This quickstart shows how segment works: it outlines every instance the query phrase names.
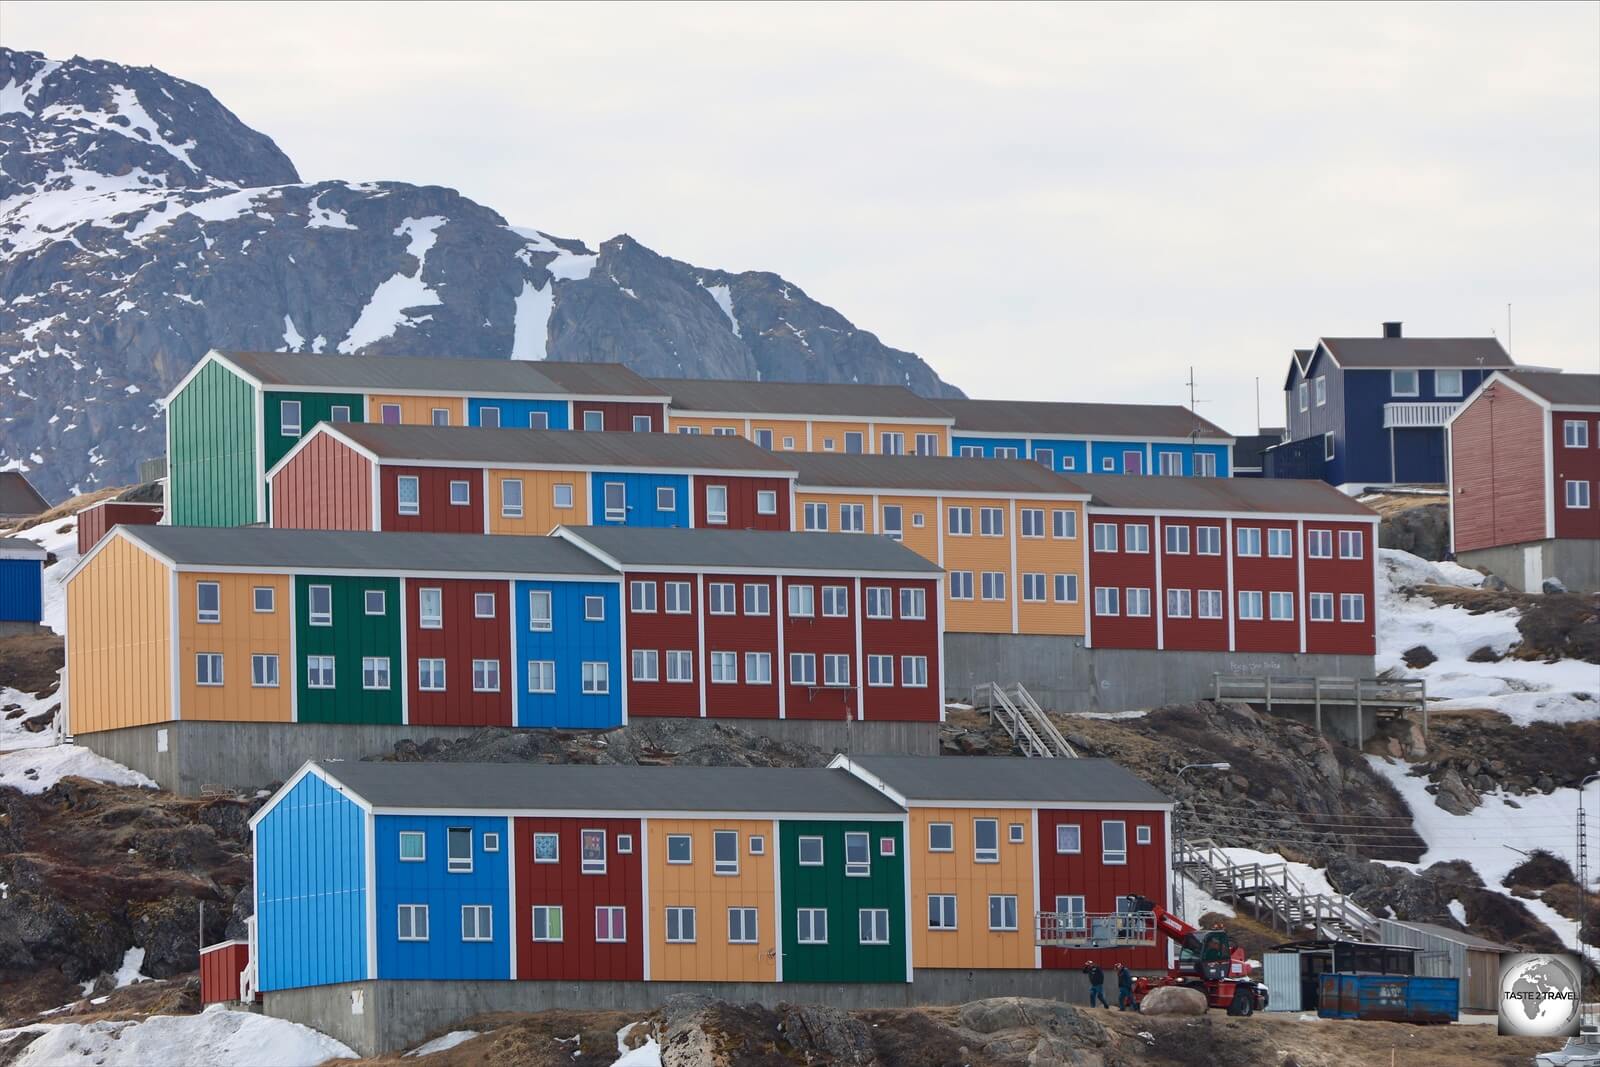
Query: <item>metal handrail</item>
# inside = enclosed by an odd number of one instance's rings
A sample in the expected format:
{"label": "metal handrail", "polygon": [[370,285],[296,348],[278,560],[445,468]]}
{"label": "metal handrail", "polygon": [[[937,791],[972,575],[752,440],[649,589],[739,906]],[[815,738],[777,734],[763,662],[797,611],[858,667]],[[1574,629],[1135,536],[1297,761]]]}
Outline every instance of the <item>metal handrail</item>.
{"label": "metal handrail", "polygon": [[1008,695],[1012,697],[1016,705],[1023,710],[1032,721],[1037,733],[1052,746],[1055,755],[1070,758],[1077,758],[1077,753],[1037,701],[1021,682],[1017,682]]}
{"label": "metal handrail", "polygon": [[1035,913],[1035,943],[1041,946],[1071,948],[1104,948],[1152,946],[1157,943],[1157,926],[1152,912],[1119,912],[1101,913],[1048,911]]}
{"label": "metal handrail", "polygon": [[979,683],[974,690],[974,706],[986,706],[992,719],[998,721],[1025,756],[1049,758],[1055,755],[1037,735],[1019,710],[996,682]]}
{"label": "metal handrail", "polygon": [[1289,870],[1287,863],[1264,864],[1258,863],[1236,864],[1209,839],[1186,844],[1174,859],[1180,868],[1193,865],[1205,868],[1218,887],[1236,898],[1248,895],[1263,903],[1288,926],[1308,925],[1320,935],[1354,933],[1364,937],[1375,936],[1379,928],[1377,918],[1344,896],[1310,892]]}

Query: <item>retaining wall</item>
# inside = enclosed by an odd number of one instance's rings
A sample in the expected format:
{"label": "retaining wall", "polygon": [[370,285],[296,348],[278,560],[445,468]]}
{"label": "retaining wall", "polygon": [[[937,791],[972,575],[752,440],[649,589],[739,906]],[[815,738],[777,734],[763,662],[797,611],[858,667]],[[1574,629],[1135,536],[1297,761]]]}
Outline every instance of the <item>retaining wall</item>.
{"label": "retaining wall", "polygon": [[[1570,592],[1585,593],[1600,591],[1600,539],[1557,539],[1463,551],[1457,554],[1457,561],[1464,566],[1483,569],[1503,579],[1513,590],[1538,593],[1544,578],[1558,577]],[[1529,577],[1539,579],[1528,588]]]}

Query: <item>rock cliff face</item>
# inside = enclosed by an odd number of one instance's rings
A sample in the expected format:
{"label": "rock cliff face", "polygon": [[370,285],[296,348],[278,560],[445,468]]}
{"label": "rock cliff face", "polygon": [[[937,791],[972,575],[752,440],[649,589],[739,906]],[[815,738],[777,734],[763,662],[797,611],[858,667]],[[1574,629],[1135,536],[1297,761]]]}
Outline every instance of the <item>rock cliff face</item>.
{"label": "rock cliff face", "polygon": [[892,348],[774,273],[714,271],[662,256],[624,235],[590,246],[510,224],[501,215],[447,188],[396,183],[301,182],[292,163],[267,136],[244,125],[205,89],[152,69],[0,49],[0,469],[21,468],[49,498],[132,481],[137,460],[164,453],[161,398],[209,348],[627,362],[646,375],[899,383],[926,395],[956,395],[918,356]]}

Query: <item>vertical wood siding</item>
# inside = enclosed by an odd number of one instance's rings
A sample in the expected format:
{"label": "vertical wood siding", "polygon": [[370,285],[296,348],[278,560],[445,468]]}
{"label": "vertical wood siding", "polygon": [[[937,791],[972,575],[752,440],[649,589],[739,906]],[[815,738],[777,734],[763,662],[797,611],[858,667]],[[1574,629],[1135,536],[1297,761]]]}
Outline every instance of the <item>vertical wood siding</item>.
{"label": "vertical wood siding", "polygon": [[665,429],[666,411],[664,402],[642,403],[575,400],[573,404],[573,429],[581,431],[584,425],[584,412],[597,410],[603,413],[605,432],[630,432],[633,428],[632,420],[636,416],[648,416],[651,420],[651,432],[661,432]]}
{"label": "vertical wood siding", "polygon": [[171,582],[166,565],[121,539],[106,545],[71,581],[67,588],[66,682],[71,729],[77,734],[169,720],[172,714],[171,670],[172,656]]}
{"label": "vertical wood siding", "polygon": [[484,408],[493,408],[499,411],[498,426],[502,428],[531,428],[531,417],[534,412],[544,413],[546,421],[545,429],[565,430],[570,428],[568,422],[569,402],[565,400],[536,400],[501,398],[468,398],[468,424],[472,426],[484,426],[483,413]]}
{"label": "vertical wood siding", "polygon": [[[385,465],[380,468],[381,517],[382,529],[389,531],[455,533],[484,533],[484,517],[481,469],[465,467],[420,467]],[[416,477],[418,481],[418,514],[405,516],[399,512],[398,481],[399,477]],[[451,485],[452,481],[465,481],[468,487],[468,504],[451,504]]]}
{"label": "vertical wood siding", "polygon": [[313,774],[307,774],[255,828],[254,842],[259,878],[255,900],[258,953],[258,987],[268,991],[367,979],[366,901],[371,888],[365,880],[365,816],[354,802]]}
{"label": "vertical wood siding", "polygon": [[[864,719],[872,721],[938,721],[943,705],[943,695],[939,690],[942,643],[937,616],[938,587],[934,580],[880,580],[868,578],[858,582],[859,599],[854,607],[861,612],[862,649],[860,657],[853,662],[852,669],[865,675],[868,655],[879,654],[893,656],[893,686],[865,686]],[[867,618],[865,590],[869,587],[887,587],[890,591],[893,619]],[[907,686],[903,672],[902,656],[919,655],[927,658],[927,683],[923,686]],[[902,617],[900,600],[902,589],[922,589],[926,608],[923,620]]]}
{"label": "vertical wood siding", "polygon": [[[644,978],[644,948],[646,937],[642,864],[644,844],[639,819],[557,818],[515,818],[515,848],[517,925],[517,978],[524,980],[577,980],[638,981]],[[581,870],[580,834],[583,829],[600,829],[606,832],[606,873],[585,875]],[[557,906],[562,908],[563,940],[556,942],[532,940],[532,907]],[[625,907],[625,942],[598,942],[596,938],[596,907]],[[558,860],[554,863],[535,863],[532,840],[536,832],[558,834]],[[619,852],[618,835],[631,838],[631,853]]]}
{"label": "vertical wood siding", "polygon": [[[1457,415],[1450,432],[1454,548],[1455,552],[1544,539],[1548,473],[1545,469],[1544,450],[1545,413],[1540,406],[1512,388],[1497,382],[1486,389]],[[1558,425],[1553,443],[1558,449],[1562,443]]]}
{"label": "vertical wood siding", "polygon": [[[1373,542],[1373,526],[1368,523],[1336,523],[1307,518],[1298,551],[1307,552],[1310,530],[1329,530],[1333,548],[1333,559],[1305,559],[1305,580],[1308,599],[1300,606],[1305,612],[1306,652],[1375,655],[1376,602],[1373,559],[1377,547]],[[1335,622],[1312,621],[1309,610],[1309,593],[1324,592],[1333,594]],[[1364,622],[1344,622],[1341,612],[1340,593],[1360,594],[1365,598]],[[1355,531],[1362,537],[1362,559],[1348,560],[1339,558],[1339,536],[1341,531]]]}
{"label": "vertical wood siding", "polygon": [[[501,816],[435,816],[408,814],[375,817],[376,917],[379,979],[433,980],[511,979],[510,952],[512,920],[510,914],[511,820]],[[447,871],[447,831],[454,826],[472,830],[472,870],[461,873]],[[429,935],[426,941],[398,940],[398,905],[427,904]],[[463,936],[463,906],[490,906],[492,939],[467,941]],[[420,830],[425,836],[425,860],[418,862],[399,860],[399,832]],[[485,834],[499,835],[499,850],[488,852]]]}
{"label": "vertical wood siding", "polygon": [[[538,471],[490,468],[487,472],[490,499],[488,513],[489,533],[546,536],[558,525],[587,525],[590,521],[587,472],[578,471]],[[521,517],[506,516],[503,483],[507,480],[521,480],[523,487],[523,508]],[[557,486],[571,487],[572,507],[559,508],[555,506],[555,491]]]}
{"label": "vertical wood siding", "polygon": [[[653,819],[649,820],[651,977],[655,981],[745,981],[768,982],[776,980],[777,922],[773,852],[777,845],[772,821],[731,819]],[[713,833],[717,830],[733,830],[739,834],[739,866],[737,875],[719,876],[714,873]],[[694,907],[696,939],[691,943],[669,943],[666,939],[666,908]],[[757,908],[757,943],[729,944],[729,908]],[[692,863],[684,865],[666,863],[667,835],[690,835]],[[764,837],[764,855],[750,855],[750,835]]]}
{"label": "vertical wood siding", "polygon": [[[590,475],[590,491],[593,502],[592,521],[595,525],[624,525],[636,527],[670,527],[687,528],[690,524],[690,478],[686,475],[636,471],[622,472],[597,471]],[[623,484],[626,513],[622,523],[607,517],[605,507],[605,486],[608,482]],[[657,489],[672,489],[672,508],[661,509]]]}
{"label": "vertical wood siding", "polygon": [[[718,528],[790,531],[789,478],[759,478],[703,474],[692,476],[693,510],[693,523],[698,528],[712,525],[707,518],[707,487],[719,484],[727,489],[727,521]],[[772,491],[776,498],[776,513],[761,515],[757,509],[757,494],[763,491]]]}
{"label": "vertical wood siding", "polygon": [[[524,727],[606,728],[621,725],[624,659],[620,654],[621,609],[616,582],[521,580],[516,582],[516,604],[517,662],[515,667],[516,725]],[[609,663],[610,686],[607,694],[583,694],[581,682],[582,663],[588,661]],[[528,663],[534,660],[555,662],[556,688],[555,693],[532,693],[528,687]],[[530,594],[537,590],[551,593],[553,623],[549,630],[534,631],[530,624]],[[605,620],[589,621],[584,618],[584,599],[596,595],[605,601]]]}
{"label": "vertical wood siding", "polygon": [[[339,406],[348,408],[350,421],[362,422],[363,398],[360,393],[317,393],[268,390],[264,394],[264,437],[265,453],[262,471],[270,470],[307,433],[318,423],[332,421],[332,407]],[[291,436],[283,434],[282,401],[298,401],[301,406],[300,433]]]}
{"label": "vertical wood siding", "polygon": [[[1163,811],[1063,810],[1039,810],[1038,852],[1040,875],[1040,910],[1053,911],[1057,895],[1082,895],[1085,899],[1085,911],[1093,915],[1116,912],[1117,897],[1135,893],[1165,906],[1168,901],[1166,870],[1167,843],[1163,831]],[[1165,947],[1160,943],[1154,947],[1099,951],[1045,948],[1042,955],[1044,968],[1077,969],[1093,958],[1110,973],[1110,964],[1119,960],[1135,970],[1165,968]],[[1101,823],[1109,819],[1126,821],[1127,864],[1110,866],[1103,862]],[[1057,825],[1064,823],[1079,824],[1081,851],[1075,854],[1057,854]],[[1151,826],[1151,844],[1137,845],[1136,826]]]}
{"label": "vertical wood siding", "polygon": [[[1147,515],[1127,516],[1095,511],[1088,516],[1088,528],[1081,532],[1092,547],[1095,525],[1112,524],[1117,530],[1116,552],[1091,550],[1090,587],[1080,593],[1094,612],[1095,589],[1106,587],[1117,589],[1117,615],[1093,615],[1092,638],[1095,647],[1109,648],[1156,649],[1156,601],[1163,596],[1155,579],[1155,553],[1158,540],[1155,518]],[[1151,612],[1147,617],[1129,615],[1129,588],[1150,590]],[[1151,550],[1142,553],[1128,552],[1128,528],[1137,526],[1145,528]]]}
{"label": "vertical wood siding", "polygon": [[[779,602],[775,579],[708,574],[705,581],[735,582],[738,615],[705,615],[705,648],[698,666],[706,678],[706,714],[713,717],[778,718],[778,689],[782,666],[778,655],[777,636],[782,606]],[[737,656],[738,684],[712,683],[710,671],[710,655],[712,651],[734,652]],[[750,684],[745,659],[746,652],[767,652],[771,654],[773,667],[773,684]],[[745,588],[751,585],[761,585],[768,589],[769,614],[765,616],[745,614]]]}
{"label": "vertical wood siding", "polygon": [[[409,700],[409,723],[432,725],[514,726],[513,701],[515,680],[513,676],[510,583],[502,580],[411,578],[405,581],[407,644],[407,661],[403,668]],[[422,692],[417,665],[420,658],[444,658],[446,690]],[[441,589],[442,628],[421,627],[419,599],[421,588]],[[474,692],[473,660],[495,660],[499,665],[499,688],[491,692]],[[494,615],[479,619],[475,613],[475,596],[481,593],[494,597]]]}
{"label": "vertical wood siding", "polygon": [[239,1000],[239,977],[248,962],[249,944],[238,942],[204,950],[200,957],[200,999],[202,1004],[218,1003]]}
{"label": "vertical wood siding", "polygon": [[[700,706],[699,693],[700,673],[688,682],[668,682],[666,653],[673,650],[690,652],[696,672],[706,670],[698,638],[698,615],[701,609],[701,591],[699,575],[649,572],[628,572],[621,594],[628,611],[627,631],[628,647],[622,661],[623,670],[628,671],[628,707],[630,716],[651,717],[698,717]],[[691,614],[667,614],[664,582],[687,581],[691,583]],[[632,678],[632,653],[636,650],[654,650],[657,654],[657,682],[637,681]],[[655,585],[656,610],[652,612],[633,612],[631,588],[633,582],[646,582]]]}
{"label": "vertical wood siding", "polygon": [[[1084,558],[1083,505],[1075,502],[1024,499],[1012,503],[1010,519],[1016,532],[1017,579],[1013,584],[1018,598],[1018,632],[1025,634],[1081,635],[1084,628],[1083,562]],[[1054,581],[1056,574],[1072,574],[1078,577],[1079,597],[1076,603],[1056,603]],[[1045,601],[1041,603],[1022,600],[1022,574],[1031,572],[1045,575]],[[1044,512],[1044,535],[1038,538],[1022,537],[1021,512],[1025,507]],[[1056,538],[1053,515],[1057,510],[1075,513],[1078,533],[1077,538]]]}
{"label": "vertical wood siding", "polygon": [[372,530],[373,511],[370,461],[344,443],[322,434],[306,446],[271,479],[272,525],[278,528],[337,530]]}
{"label": "vertical wood siding", "polygon": [[[292,720],[293,665],[290,637],[291,582],[288,576],[227,573],[183,572],[178,575],[178,667],[183,718],[243,722],[286,722]],[[218,623],[199,623],[197,616],[197,582],[215,582],[219,587],[221,614]],[[196,659],[197,653],[222,653],[224,666],[222,686],[198,686]],[[275,654],[280,662],[278,687],[253,686],[252,655]],[[274,609],[271,613],[254,611],[254,588],[272,588]]]}
{"label": "vertical wood siding", "polygon": [[[1600,539],[1600,417],[1592,412],[1564,411],[1558,408],[1552,412],[1552,456],[1555,511],[1554,522],[1556,538]],[[1565,483],[1569,480],[1589,482],[1589,506],[1585,508],[1570,508],[1566,506]],[[1568,421],[1586,422],[1588,446],[1584,448],[1569,448],[1565,446],[1564,424]]]}
{"label": "vertical wood siding", "polygon": [[[1021,595],[1011,560],[1011,540],[1014,518],[1009,502],[1002,499],[943,497],[943,512],[937,518],[944,551],[944,566],[947,572],[954,571],[970,572],[972,576],[972,599],[950,599],[946,615],[946,627],[954,632],[1012,633],[1012,599]],[[1005,536],[985,536],[981,534],[980,510],[984,507],[999,507],[1005,515]],[[982,574],[986,571],[997,571],[1006,575],[1005,600],[984,600],[982,596]],[[972,514],[971,535],[953,535],[949,533],[949,514],[952,508],[970,507]]]}
{"label": "vertical wood siding", "polygon": [[38,623],[42,616],[43,561],[32,559],[0,559],[0,621],[14,621]]}
{"label": "vertical wood siding", "polygon": [[[298,702],[298,722],[378,723],[397,724],[402,721],[401,696],[408,667],[401,654],[399,610],[400,582],[394,578],[303,575],[295,577],[296,661],[293,666]],[[310,626],[308,591],[311,585],[332,586],[333,620],[332,626]],[[308,686],[307,657],[313,654],[335,656],[335,689],[313,689]],[[391,675],[388,690],[363,689],[363,657],[388,657]],[[368,590],[383,591],[385,612],[381,615],[365,615],[364,593]]]}
{"label": "vertical wood siding", "polygon": [[462,397],[370,394],[366,399],[367,422],[383,423],[382,410],[385,405],[398,405],[400,409],[400,425],[433,425],[432,411],[441,407],[449,412],[449,426],[466,426],[467,404]]}
{"label": "vertical wood siding", "polygon": [[118,525],[156,525],[164,516],[164,506],[158,502],[154,504],[114,501],[108,501],[79,513],[77,523],[77,544],[79,555],[84,555],[102,538]]}
{"label": "vertical wood siding", "polygon": [[[1153,546],[1161,553],[1162,587],[1155,596],[1154,608],[1162,613],[1164,648],[1169,650],[1228,651],[1228,621],[1235,609],[1235,602],[1227,580],[1227,558],[1224,554],[1204,555],[1197,553],[1198,527],[1216,527],[1220,542],[1226,539],[1226,521],[1219,518],[1205,518],[1180,514],[1161,517],[1159,536],[1152,530]],[[1166,591],[1172,589],[1188,590],[1190,594],[1190,614],[1188,619],[1167,614]],[[1221,617],[1214,619],[1199,618],[1200,592],[1208,590],[1221,592]],[[1187,526],[1188,553],[1173,553],[1166,550],[1166,530],[1168,526]],[[1094,633],[1098,644],[1099,624],[1097,619]]]}
{"label": "vertical wood siding", "polygon": [[[912,888],[911,923],[914,967],[919,968],[993,968],[1034,969],[1034,868],[1036,847],[1032,839],[1032,809],[914,808],[910,814],[909,862]],[[978,863],[975,859],[973,823],[976,818],[997,819],[999,835],[999,863]],[[999,931],[989,929],[989,896],[1010,895],[1017,897],[1017,930]],[[929,929],[929,895],[952,895],[957,896],[956,929]],[[933,853],[929,848],[929,823],[951,823],[954,851]],[[1023,826],[1023,841],[1013,844],[1009,837],[1011,825]]]}
{"label": "vertical wood siding", "polygon": [[[1233,523],[1234,534],[1227,541],[1226,550],[1233,553],[1234,578],[1233,611],[1238,614],[1238,593],[1242,591],[1259,591],[1262,595],[1261,620],[1249,620],[1235,617],[1235,647],[1240,652],[1299,652],[1299,622],[1304,606],[1297,592],[1299,582],[1297,556],[1303,549],[1297,542],[1289,558],[1268,557],[1269,529],[1295,529],[1294,521],[1285,519],[1253,520],[1236,519]],[[1271,592],[1290,592],[1293,596],[1295,619],[1274,621],[1270,617]],[[1239,556],[1238,551],[1238,530],[1252,528],[1260,530],[1261,555],[1257,557]]]}
{"label": "vertical wood siding", "polygon": [[214,362],[206,365],[173,400],[168,412],[170,439],[169,474],[167,486],[172,522],[181,525],[230,526],[257,521],[256,391],[230,370]]}
{"label": "vertical wood siding", "polygon": [[[774,452],[820,450],[820,441],[815,449],[807,449],[806,419],[786,419],[762,415],[753,415],[749,420],[749,438],[753,443],[759,430],[769,430],[772,435],[772,448]],[[674,428],[681,424],[675,417],[672,421]],[[785,438],[792,440],[792,445],[785,446]],[[745,432],[741,422],[739,430],[741,435]],[[710,433],[710,428],[703,428],[702,433]]]}
{"label": "vertical wood siding", "polygon": [[814,420],[812,424],[812,451],[846,453],[846,433],[861,433],[863,438],[863,454],[874,454],[877,450],[877,444],[866,421],[834,421]]}
{"label": "vertical wood siding", "polygon": [[[906,980],[905,851],[901,822],[782,820],[781,825],[781,891],[785,982],[897,982]],[[846,877],[844,861],[844,834],[863,830],[870,834],[871,864],[869,877]],[[800,908],[826,908],[828,942],[823,945],[800,945],[797,940],[796,911]],[[861,944],[859,932],[859,911],[879,908],[889,911],[889,944]],[[798,865],[798,838],[803,835],[823,837],[824,861],[822,866]],[[885,840],[892,854],[884,855]]]}
{"label": "vertical wood siding", "polygon": [[[855,626],[860,594],[855,579],[836,576],[808,575],[784,578],[785,593],[781,603],[775,602],[775,610],[783,611],[785,657],[782,663],[774,662],[774,677],[785,686],[785,712],[787,718],[843,721],[847,718],[857,718],[860,710],[856,686],[861,666],[857,652]],[[829,687],[824,685],[824,658],[825,654],[846,654],[850,659],[851,674],[848,687]],[[811,618],[789,616],[786,591],[790,586],[807,584],[814,588],[814,614]],[[788,659],[793,653],[812,653],[815,657],[815,686],[792,685]],[[849,616],[844,617],[823,617],[823,586],[844,586],[847,590]]]}

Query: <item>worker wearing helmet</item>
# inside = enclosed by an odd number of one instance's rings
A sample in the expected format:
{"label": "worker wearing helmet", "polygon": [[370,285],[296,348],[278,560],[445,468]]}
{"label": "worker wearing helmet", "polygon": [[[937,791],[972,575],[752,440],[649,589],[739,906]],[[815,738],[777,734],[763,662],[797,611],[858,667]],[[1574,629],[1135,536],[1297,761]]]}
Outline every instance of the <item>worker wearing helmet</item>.
{"label": "worker wearing helmet", "polygon": [[1109,1009],[1109,1005],[1104,995],[1104,983],[1105,977],[1103,970],[1091,958],[1081,970],[1088,977],[1090,985],[1090,997],[1089,1006],[1094,1008],[1097,998],[1101,1006]]}

